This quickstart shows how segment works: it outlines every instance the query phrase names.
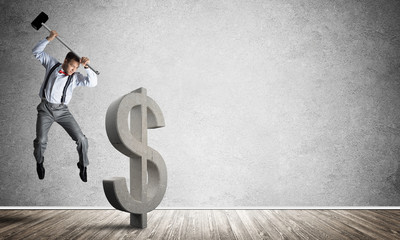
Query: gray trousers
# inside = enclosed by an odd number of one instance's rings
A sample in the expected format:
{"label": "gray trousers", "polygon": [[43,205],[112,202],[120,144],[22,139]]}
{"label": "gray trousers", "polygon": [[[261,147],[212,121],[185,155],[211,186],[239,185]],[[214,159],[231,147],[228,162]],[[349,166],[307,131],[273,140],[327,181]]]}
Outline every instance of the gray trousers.
{"label": "gray trousers", "polygon": [[88,140],[82,132],[78,124],[69,110],[67,105],[53,104],[49,103],[43,99],[42,102],[37,106],[38,116],[37,114],[36,133],[36,139],[33,141],[34,145],[34,155],[36,159],[37,163],[42,163],[44,158],[43,157],[47,146],[48,138],[48,133],[51,126],[55,121],[62,126],[70,136],[77,144],[77,149],[79,156],[79,163],[86,167],[89,163],[87,155],[88,149]]}

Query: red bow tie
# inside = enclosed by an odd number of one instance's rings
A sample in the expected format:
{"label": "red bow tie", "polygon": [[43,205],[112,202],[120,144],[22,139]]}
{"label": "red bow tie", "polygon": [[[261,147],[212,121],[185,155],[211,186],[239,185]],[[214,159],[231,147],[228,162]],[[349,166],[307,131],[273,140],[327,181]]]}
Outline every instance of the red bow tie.
{"label": "red bow tie", "polygon": [[61,74],[63,74],[67,76],[69,75],[62,70],[59,70],[60,75]]}

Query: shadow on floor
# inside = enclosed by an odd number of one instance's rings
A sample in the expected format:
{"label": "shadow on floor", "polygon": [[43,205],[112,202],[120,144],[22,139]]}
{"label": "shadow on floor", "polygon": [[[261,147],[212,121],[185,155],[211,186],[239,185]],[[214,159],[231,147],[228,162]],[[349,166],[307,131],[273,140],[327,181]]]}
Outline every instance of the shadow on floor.
{"label": "shadow on floor", "polygon": [[[29,222],[35,219],[35,218],[31,216],[0,216],[0,223],[15,224],[13,223],[24,222]],[[0,214],[1,215],[1,211]]]}
{"label": "shadow on floor", "polygon": [[143,230],[140,228],[136,228],[129,225],[129,223],[125,224],[110,224],[98,225],[100,224],[86,226],[82,227],[83,229],[90,230],[95,230],[99,231],[104,230],[110,231],[111,230]]}

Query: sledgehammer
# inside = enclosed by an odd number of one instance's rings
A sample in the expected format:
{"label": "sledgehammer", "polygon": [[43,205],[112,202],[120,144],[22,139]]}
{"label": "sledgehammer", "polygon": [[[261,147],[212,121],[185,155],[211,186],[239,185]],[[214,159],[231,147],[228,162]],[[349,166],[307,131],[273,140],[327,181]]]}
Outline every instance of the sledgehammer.
{"label": "sledgehammer", "polygon": [[[34,29],[39,30],[42,26],[46,28],[50,33],[51,31],[51,30],[47,25],[46,27],[45,22],[49,19],[48,15],[43,12],[41,12],[33,21],[31,24]],[[56,38],[66,47],[72,52],[80,58],[79,55],[76,54],[61,38],[57,36]],[[91,69],[98,75],[101,73],[99,72],[94,69],[88,64],[86,65]]]}

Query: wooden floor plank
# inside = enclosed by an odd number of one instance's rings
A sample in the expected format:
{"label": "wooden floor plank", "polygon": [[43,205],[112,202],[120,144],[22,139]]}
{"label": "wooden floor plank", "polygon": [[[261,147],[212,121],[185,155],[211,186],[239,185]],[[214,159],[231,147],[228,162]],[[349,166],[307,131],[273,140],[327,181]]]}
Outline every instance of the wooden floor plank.
{"label": "wooden floor plank", "polygon": [[236,239],[236,238],[230,225],[227,217],[225,213],[226,210],[212,210],[213,216],[215,220],[217,231],[220,240],[229,240]]}
{"label": "wooden floor plank", "polygon": [[384,218],[385,218],[391,222],[397,222],[399,226],[400,224],[400,210],[393,210],[389,211],[381,210],[373,210],[373,213],[374,212],[380,215]]}
{"label": "wooden floor plank", "polygon": [[254,217],[249,216],[251,213],[257,211],[255,210],[250,210],[252,211],[246,210],[236,210],[237,213],[244,225],[246,229],[249,233],[252,239],[256,240],[257,239],[272,239],[271,235],[263,228],[267,226],[261,226],[254,218]]}
{"label": "wooden floor plank", "polygon": [[22,222],[27,220],[29,219],[25,217],[21,217],[21,212],[17,210],[2,210],[4,211],[0,211],[0,234],[8,229],[8,228],[5,227],[12,225],[12,224],[20,222],[21,225],[22,223]]}
{"label": "wooden floor plank", "polygon": [[[95,221],[99,218],[101,219],[109,213],[107,212],[106,212],[99,216],[94,210],[85,210],[83,216],[80,217],[82,218],[75,218],[75,220],[72,225],[68,225],[66,229],[68,231],[63,231],[61,235],[60,234],[59,239],[83,239],[81,236],[87,233],[86,228],[87,226]],[[78,211],[76,210],[71,210],[74,211]]]}
{"label": "wooden floor plank", "polygon": [[178,211],[180,216],[179,215],[180,220],[179,222],[180,224],[178,225],[179,227],[176,232],[175,230],[173,236],[172,234],[172,239],[184,239],[186,235],[186,230],[188,225],[187,218],[188,220],[189,211],[187,210]]}
{"label": "wooden floor plank", "polygon": [[207,219],[208,223],[209,231],[211,238],[209,239],[219,239],[218,228],[217,229],[217,224],[214,217],[213,211],[207,211]]}
{"label": "wooden floor plank", "polygon": [[177,211],[175,210],[167,210],[165,216],[160,220],[164,222],[160,225],[159,229],[162,231],[158,231],[156,235],[155,234],[154,239],[168,239],[168,238],[172,233],[177,222],[178,216]]}
{"label": "wooden floor plank", "polygon": [[[118,211],[112,210],[106,210],[105,213],[100,216],[95,217],[91,218],[94,219],[86,225],[88,226],[82,226],[82,234],[78,236],[81,239],[104,239],[104,236],[107,235],[107,231],[98,228],[101,228],[105,226],[105,224],[109,225],[116,221],[120,215]],[[89,215],[98,215],[98,213],[95,209],[87,213]],[[104,217],[101,216],[104,215]]]}
{"label": "wooden floor plank", "polygon": [[[83,217],[85,213],[84,212],[76,211],[65,211],[63,212],[59,212],[53,217],[51,224],[43,225],[44,224],[39,225],[39,227],[35,233],[31,235],[29,235],[33,230],[34,229],[27,229],[27,234],[33,239],[37,236],[43,239],[57,239],[57,236],[54,235],[54,232],[58,232],[59,229],[66,228],[70,228],[70,227],[75,225],[76,223],[76,219],[79,218]],[[23,238],[27,240],[27,237]]]}
{"label": "wooden floor plank", "polygon": [[305,219],[303,218],[295,220],[293,216],[293,212],[296,212],[297,214],[301,213],[301,210],[273,210],[272,212],[281,223],[285,225],[287,229],[287,234],[285,235],[288,235],[290,239],[322,239],[315,234],[319,231],[314,230],[310,231],[306,224],[304,224]]}
{"label": "wooden floor plank", "polygon": [[306,214],[304,210],[286,210],[278,212],[282,215],[289,221],[292,221],[299,225],[303,230],[305,232],[311,235],[308,237],[311,239],[316,239],[335,240],[338,238],[337,237],[330,234],[325,230],[319,228],[319,222],[315,222],[315,219],[311,217],[312,216]]}
{"label": "wooden floor plank", "polygon": [[[284,237],[278,228],[272,223],[270,218],[261,213],[261,210],[242,210],[244,211],[239,211],[237,212],[241,215],[242,219],[249,218],[251,222],[249,223],[252,225],[256,228],[257,234],[256,236],[261,238],[264,239],[285,239],[285,235]],[[247,228],[250,233],[248,226]]]}
{"label": "wooden floor plank", "polygon": [[232,210],[228,211],[224,211],[224,213],[225,213],[231,228],[236,239],[241,240],[246,240],[253,239],[249,232],[247,230],[244,224],[241,219],[236,210]]}
{"label": "wooden floor plank", "polygon": [[[360,219],[367,219],[373,224],[375,228],[379,229],[384,232],[389,232],[393,234],[394,238],[400,239],[400,216],[397,218],[389,218],[386,216],[374,210],[366,210],[364,211],[351,211],[351,213],[358,217]],[[385,225],[382,225],[382,222],[385,222]]]}
{"label": "wooden floor plank", "polygon": [[348,237],[351,239],[359,239],[361,240],[374,239],[360,231],[355,227],[347,222],[341,217],[337,214],[330,210],[320,210],[312,211],[314,210],[309,210],[313,214],[317,216],[323,221],[329,224],[332,228],[336,230],[344,236]]}
{"label": "wooden floor plank", "polygon": [[187,218],[185,221],[189,222],[188,223],[187,227],[185,232],[186,232],[187,237],[182,239],[188,239],[199,240],[204,239],[203,236],[203,232],[201,231],[206,230],[201,228],[201,221],[203,221],[202,211],[198,210],[187,210],[188,212]]}
{"label": "wooden floor plank", "polygon": [[[369,236],[374,239],[390,239],[394,236],[394,239],[400,239],[399,235],[397,235],[397,237],[391,233],[389,228],[387,228],[387,224],[381,226],[374,223],[373,222],[373,218],[375,218],[371,215],[368,215],[361,218],[354,214],[352,214],[356,211],[342,210],[334,210],[331,212],[337,213],[342,216],[344,220],[347,224],[352,226],[361,232]],[[399,228],[398,226],[397,229]]]}
{"label": "wooden floor plank", "polygon": [[172,228],[172,222],[173,216],[175,213],[175,211],[173,210],[166,210],[165,213],[162,218],[159,222],[160,222],[157,227],[157,229],[151,237],[151,239],[156,239],[154,240],[161,239],[165,239],[165,233],[170,231],[169,230]]}
{"label": "wooden floor plank", "polygon": [[[340,240],[352,239],[347,234],[343,234],[342,231],[339,230],[333,227],[332,227],[330,223],[325,221],[317,215],[311,213],[314,211],[302,210],[301,209],[302,217],[306,218],[308,223],[314,231],[321,232],[323,232],[323,237],[319,239],[342,239]],[[324,238],[324,236],[325,235],[328,237]]]}
{"label": "wooden floor plank", "polygon": [[286,239],[307,239],[301,231],[301,230],[295,222],[289,222],[285,219],[279,214],[282,211],[278,210],[263,210],[265,211],[260,211],[267,217],[271,219],[271,221],[280,232],[282,236]]}
{"label": "wooden floor plank", "polygon": [[[8,231],[13,228],[17,228],[22,225],[30,221],[31,221],[32,216],[31,216],[29,211],[25,211],[23,212],[16,210],[12,210],[6,211],[8,210],[4,210],[0,211],[0,234],[4,235],[6,231]],[[40,213],[43,214],[45,213]]]}
{"label": "wooden floor plank", "polygon": [[190,239],[190,237],[192,233],[190,227],[190,220],[191,220],[189,216],[190,215],[190,211],[189,210],[185,210],[181,213],[183,213],[183,221],[179,230],[179,235],[178,233],[177,239]]}
{"label": "wooden floor plank", "polygon": [[108,222],[104,222],[100,224],[97,225],[91,224],[86,228],[85,227],[85,231],[98,231],[100,232],[99,236],[100,238],[98,239],[121,239],[127,234],[130,232],[135,230],[130,225],[130,214],[128,213],[115,210],[114,209],[112,214],[113,218]]}
{"label": "wooden floor plank", "polygon": [[57,216],[65,211],[59,211],[59,212],[51,210],[49,211],[45,211],[33,210],[28,212],[23,213],[18,217],[26,217],[29,219],[26,221],[18,222],[14,224],[6,231],[1,233],[2,239],[28,239],[29,236],[34,234],[41,227],[53,221],[53,217]]}
{"label": "wooden floor plank", "polygon": [[166,239],[172,240],[173,239],[178,239],[180,228],[181,230],[184,220],[184,213],[181,211],[174,210],[173,219],[172,217],[171,222],[172,226],[170,230],[166,232]]}
{"label": "wooden floor plank", "polygon": [[116,210],[0,210],[0,239],[113,239],[241,239],[367,239],[400,239],[399,210],[154,210],[148,214],[148,227],[144,229],[130,227],[130,214]]}
{"label": "wooden floor plank", "polygon": [[304,236],[305,239],[323,239],[327,240],[331,239],[335,239],[336,238],[331,238],[325,231],[321,231],[319,228],[315,228],[313,225],[312,219],[304,214],[304,211],[300,210],[281,210],[280,212],[279,210],[279,214],[284,220],[284,221],[288,222],[300,231],[301,231]]}
{"label": "wooden floor plank", "polygon": [[201,234],[200,239],[213,239],[212,233],[211,233],[209,225],[209,220],[208,215],[209,211],[205,210],[197,210],[199,213],[199,227]]}
{"label": "wooden floor plank", "polygon": [[356,231],[352,229],[349,230],[347,226],[345,226],[330,216],[318,210],[305,210],[306,213],[314,217],[314,221],[317,226],[319,226],[330,235],[333,236],[338,239],[350,239],[348,240],[357,239],[361,239],[362,235]]}

